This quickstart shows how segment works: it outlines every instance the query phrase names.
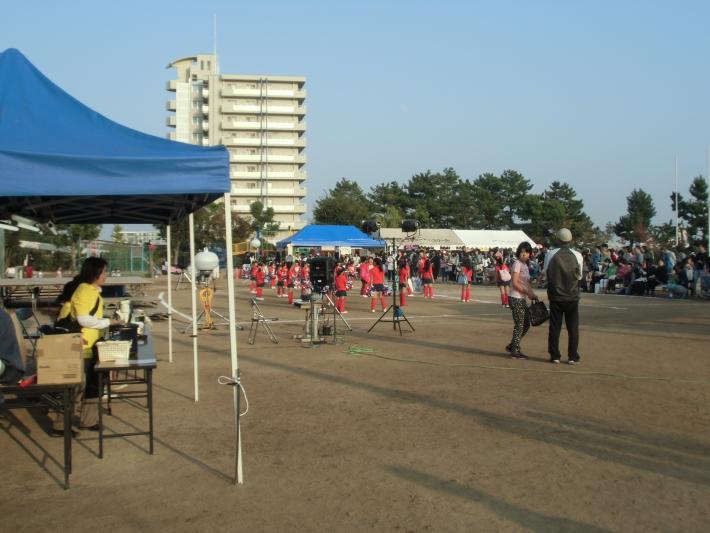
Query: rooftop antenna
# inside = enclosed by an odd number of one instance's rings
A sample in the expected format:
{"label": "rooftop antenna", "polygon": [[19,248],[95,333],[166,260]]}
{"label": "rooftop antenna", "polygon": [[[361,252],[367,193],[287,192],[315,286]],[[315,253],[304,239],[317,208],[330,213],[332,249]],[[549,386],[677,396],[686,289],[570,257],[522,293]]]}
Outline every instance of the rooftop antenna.
{"label": "rooftop antenna", "polygon": [[217,56],[217,16],[215,13],[213,16],[213,44],[214,64],[213,69],[215,74],[219,75],[219,68]]}

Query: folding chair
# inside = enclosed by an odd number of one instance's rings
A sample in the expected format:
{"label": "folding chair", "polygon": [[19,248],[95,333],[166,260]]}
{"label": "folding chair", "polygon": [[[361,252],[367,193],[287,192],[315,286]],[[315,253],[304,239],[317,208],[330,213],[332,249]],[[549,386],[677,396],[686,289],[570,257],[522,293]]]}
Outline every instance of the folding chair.
{"label": "folding chair", "polygon": [[[14,311],[22,332],[23,337],[29,341],[32,347],[31,357],[35,356],[37,340],[42,337],[42,327],[37,317],[34,313],[32,308],[18,308]],[[25,322],[29,320],[31,324],[29,329]]]}
{"label": "folding chair", "polygon": [[277,321],[279,318],[267,317],[265,316],[254,298],[251,299],[252,316],[248,342],[253,345],[255,343],[256,335],[258,330],[259,324],[263,324],[272,342],[277,344],[279,342],[269,324],[271,322]]}

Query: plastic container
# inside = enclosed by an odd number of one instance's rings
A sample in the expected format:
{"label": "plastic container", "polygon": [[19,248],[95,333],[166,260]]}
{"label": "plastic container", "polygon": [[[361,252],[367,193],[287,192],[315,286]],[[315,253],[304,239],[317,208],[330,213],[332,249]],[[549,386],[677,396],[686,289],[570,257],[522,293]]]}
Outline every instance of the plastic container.
{"label": "plastic container", "polygon": [[130,351],[132,343],[131,341],[105,341],[96,343],[98,356],[100,362],[123,361],[129,360]]}

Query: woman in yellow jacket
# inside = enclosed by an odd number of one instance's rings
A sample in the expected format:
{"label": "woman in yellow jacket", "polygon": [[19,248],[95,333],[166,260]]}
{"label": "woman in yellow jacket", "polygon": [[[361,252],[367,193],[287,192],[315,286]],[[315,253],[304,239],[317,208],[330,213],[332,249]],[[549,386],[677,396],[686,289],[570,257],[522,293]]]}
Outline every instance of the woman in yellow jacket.
{"label": "woman in yellow jacket", "polygon": [[[103,338],[104,330],[111,325],[121,323],[119,321],[103,318],[103,299],[101,295],[101,288],[105,282],[107,274],[107,261],[97,257],[90,257],[85,260],[79,273],[73,280],[66,284],[58,300],[61,305],[56,326],[69,325],[68,330],[75,331],[80,328],[83,348],[84,366],[84,383],[76,398],[75,413],[79,420],[79,428],[96,429],[98,413],[96,400],[98,396],[98,379],[94,369],[96,360],[94,346],[99,339]],[[61,430],[61,421],[58,416],[53,426],[55,431]]]}

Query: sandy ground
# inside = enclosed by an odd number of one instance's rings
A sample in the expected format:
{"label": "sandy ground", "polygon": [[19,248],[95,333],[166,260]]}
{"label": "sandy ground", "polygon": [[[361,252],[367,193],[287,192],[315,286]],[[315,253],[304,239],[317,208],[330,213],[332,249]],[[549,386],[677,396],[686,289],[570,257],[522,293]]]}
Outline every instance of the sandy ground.
{"label": "sandy ground", "polygon": [[[509,311],[500,306],[495,288],[474,287],[472,303],[459,303],[456,285],[438,286],[435,301],[412,297],[405,311],[417,330],[400,337],[387,323],[366,334],[374,318],[367,299],[349,297],[347,319],[355,329],[338,343],[307,350],[291,337],[302,330],[303,313],[267,292],[264,311],[281,319],[274,327],[281,343],[274,345],[261,332],[254,347],[247,344],[247,332],[239,333],[239,359],[250,408],[242,423],[245,484],[233,487],[234,439],[231,388],[217,385],[218,376],[230,373],[227,328],[200,333],[200,402],[194,403],[191,339],[177,332],[174,363],[167,362],[167,323],[155,321],[153,330],[160,363],[155,374],[156,451],[151,457],[144,437],[108,440],[103,461],[98,459],[96,435],[84,430],[75,441],[72,486],[67,492],[60,487],[62,440],[48,437],[43,413],[18,412],[0,418],[0,517],[5,531],[658,531],[707,531],[710,523],[710,304],[701,302],[585,294],[581,306],[581,366],[549,365],[546,350],[547,327],[534,328],[522,343],[530,361],[512,361],[503,352],[513,326]],[[145,426],[146,414],[135,405],[117,404],[105,423],[112,431]],[[249,318],[247,287],[239,285],[238,312],[241,319]],[[178,291],[175,307],[189,313],[188,291]],[[224,290],[219,292],[215,307],[226,314]],[[354,345],[372,353],[351,353]]]}

